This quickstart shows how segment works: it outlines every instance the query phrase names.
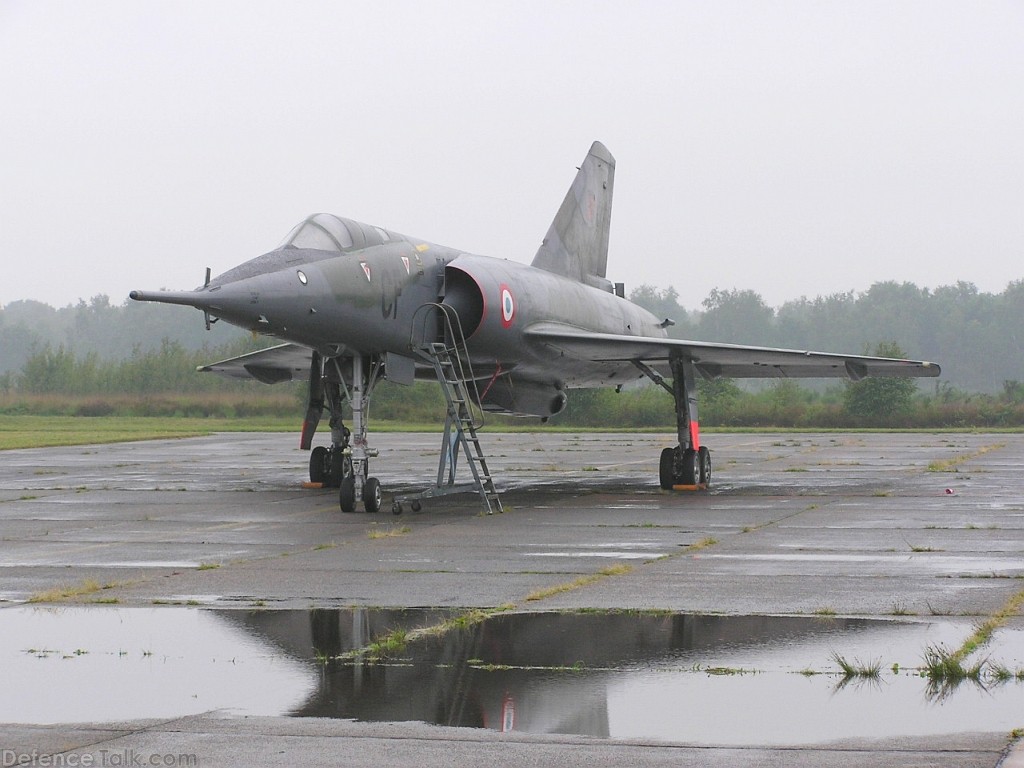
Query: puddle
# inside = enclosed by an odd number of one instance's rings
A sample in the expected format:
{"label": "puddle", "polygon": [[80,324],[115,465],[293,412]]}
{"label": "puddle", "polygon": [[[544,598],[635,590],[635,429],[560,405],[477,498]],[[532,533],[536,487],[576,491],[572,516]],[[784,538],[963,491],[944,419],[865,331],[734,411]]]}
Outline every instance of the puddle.
{"label": "puddle", "polygon": [[[171,560],[147,560],[143,561],[99,561],[95,562],[85,561],[75,563],[75,567],[84,568],[129,568],[133,569],[150,568],[160,569],[173,568],[198,568],[202,563],[195,561]],[[40,564],[39,560],[22,561],[18,560],[0,561],[0,568],[19,568],[38,567]]]}
{"label": "puddle", "polygon": [[48,723],[105,721],[174,717],[227,708],[250,714],[279,714],[302,704],[317,685],[317,672],[306,660],[287,655],[273,642],[224,620],[209,610],[169,608],[43,607],[20,606],[0,610],[0,657],[5,689],[19,695],[0,697],[0,722]]}
{"label": "puddle", "polygon": [[[6,688],[20,695],[0,698],[0,722],[51,723],[169,717],[216,710],[242,715],[350,718],[366,721],[418,721],[455,726],[729,745],[818,743],[847,738],[1012,730],[1024,708],[1024,682],[983,687],[967,682],[945,698],[929,697],[927,681],[916,671],[927,645],[957,646],[972,630],[969,622],[599,613],[502,614],[468,628],[413,640],[386,664],[336,658],[392,631],[435,625],[454,614],[443,610],[217,610],[201,608],[19,607],[0,609],[0,659]],[[1024,667],[1024,630],[1000,630],[989,650],[993,659],[1014,670]],[[842,685],[832,653],[883,667],[879,678]]]}

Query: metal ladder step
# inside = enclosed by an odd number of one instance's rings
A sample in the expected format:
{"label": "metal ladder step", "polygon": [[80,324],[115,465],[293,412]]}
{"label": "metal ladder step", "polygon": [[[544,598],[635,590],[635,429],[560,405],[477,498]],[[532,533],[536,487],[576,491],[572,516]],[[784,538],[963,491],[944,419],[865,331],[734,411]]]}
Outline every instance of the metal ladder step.
{"label": "metal ladder step", "polygon": [[[434,342],[421,348],[424,354],[433,364],[437,378],[446,400],[447,412],[445,435],[449,434],[452,427],[456,429],[456,438],[466,457],[474,477],[474,486],[479,492],[489,515],[495,507],[502,512],[500,498],[487,467],[487,460],[479,437],[476,432],[476,421],[470,410],[467,383],[464,379],[463,363],[460,359],[457,344],[454,348],[440,342]],[[439,467],[439,480],[444,470]],[[448,327],[454,338],[454,329]],[[442,455],[442,467],[445,459]]]}

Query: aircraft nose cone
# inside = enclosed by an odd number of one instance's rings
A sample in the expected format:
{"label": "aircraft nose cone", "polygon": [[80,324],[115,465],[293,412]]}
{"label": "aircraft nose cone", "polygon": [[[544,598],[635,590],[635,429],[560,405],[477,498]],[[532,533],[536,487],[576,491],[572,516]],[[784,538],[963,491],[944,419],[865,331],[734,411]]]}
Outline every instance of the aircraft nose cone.
{"label": "aircraft nose cone", "polygon": [[130,299],[137,301],[145,301],[205,308],[207,296],[201,291],[148,291],[132,290],[129,295]]}
{"label": "aircraft nose cone", "polygon": [[[261,277],[244,279],[189,291],[162,291],[152,292],[133,290],[129,295],[132,300],[189,306],[199,309],[207,315],[208,319],[223,319],[230,323],[261,332],[267,332],[283,324],[281,308],[277,306],[275,311],[273,291],[267,293]],[[276,319],[278,324],[272,324],[270,318]]]}

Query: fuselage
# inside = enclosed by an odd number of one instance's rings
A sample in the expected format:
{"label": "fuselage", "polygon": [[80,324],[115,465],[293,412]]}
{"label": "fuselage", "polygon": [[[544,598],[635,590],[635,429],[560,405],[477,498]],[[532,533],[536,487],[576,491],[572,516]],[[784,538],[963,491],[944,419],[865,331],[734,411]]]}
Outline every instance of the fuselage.
{"label": "fuselage", "polygon": [[560,391],[566,388],[618,384],[641,376],[638,370],[623,370],[623,365],[573,359],[558,350],[526,342],[523,331],[536,324],[556,325],[588,332],[661,338],[666,335],[657,318],[644,309],[612,293],[542,269],[492,257],[474,255],[327,214],[318,214],[299,224],[282,246],[224,273],[193,292],[137,294],[133,297],[194,306],[235,325],[316,349],[327,358],[352,351],[367,355],[388,354],[411,357],[430,320],[422,306],[442,302],[456,311],[477,378],[496,379],[499,374],[520,382],[520,390],[535,385]]}

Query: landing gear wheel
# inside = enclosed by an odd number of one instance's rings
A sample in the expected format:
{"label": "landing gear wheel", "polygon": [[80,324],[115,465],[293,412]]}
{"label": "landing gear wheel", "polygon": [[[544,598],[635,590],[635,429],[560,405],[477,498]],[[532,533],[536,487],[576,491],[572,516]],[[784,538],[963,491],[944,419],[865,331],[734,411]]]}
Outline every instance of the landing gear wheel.
{"label": "landing gear wheel", "polygon": [[419,512],[422,508],[422,504],[417,500],[413,500],[410,505],[412,512]]}
{"label": "landing gear wheel", "polygon": [[329,471],[325,482],[331,487],[339,487],[344,477],[351,474],[351,461],[341,448],[334,448],[330,451],[329,464]]}
{"label": "landing gear wheel", "polygon": [[380,511],[382,503],[382,497],[380,484],[377,478],[370,477],[365,480],[363,487],[362,494],[365,509],[367,513],[374,514]]}
{"label": "landing gear wheel", "polygon": [[675,448],[665,448],[661,453],[659,469],[659,473],[660,487],[665,490],[670,490],[674,484],[674,464]]}
{"label": "landing gear wheel", "polygon": [[327,465],[328,449],[323,446],[316,446],[311,453],[309,463],[309,473],[310,481],[314,483],[321,483],[326,485]]}
{"label": "landing gear wheel", "polygon": [[696,485],[700,474],[700,470],[698,452],[689,447],[683,451],[683,458],[681,472],[681,484],[686,485]]}
{"label": "landing gear wheel", "polygon": [[342,512],[348,514],[355,512],[355,478],[353,474],[350,474],[341,479],[339,495],[339,504]]}
{"label": "landing gear wheel", "polygon": [[712,473],[712,465],[709,448],[703,446],[697,451],[699,467],[699,484],[709,488],[711,483]]}
{"label": "landing gear wheel", "polygon": [[401,515],[402,511],[402,506],[399,502],[395,501],[392,505],[392,514],[395,516]]}

